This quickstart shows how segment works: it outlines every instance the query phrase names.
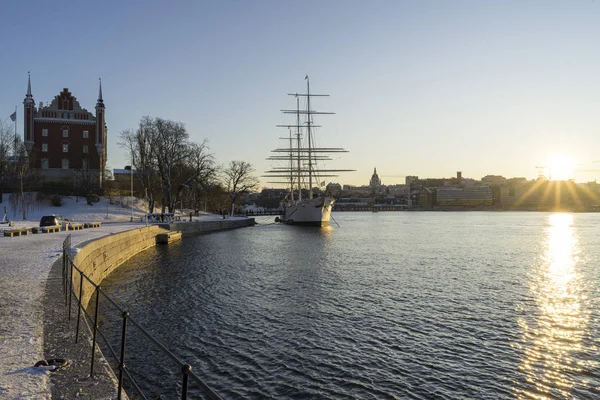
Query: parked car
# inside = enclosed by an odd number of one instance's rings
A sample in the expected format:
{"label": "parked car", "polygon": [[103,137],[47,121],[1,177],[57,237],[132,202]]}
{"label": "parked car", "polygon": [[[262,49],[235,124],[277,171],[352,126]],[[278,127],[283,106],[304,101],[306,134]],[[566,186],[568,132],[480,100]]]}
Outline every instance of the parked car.
{"label": "parked car", "polygon": [[43,216],[40,221],[40,227],[56,226],[60,226],[62,230],[67,230],[70,225],[70,221],[62,215],[58,214],[51,214],[53,215]]}

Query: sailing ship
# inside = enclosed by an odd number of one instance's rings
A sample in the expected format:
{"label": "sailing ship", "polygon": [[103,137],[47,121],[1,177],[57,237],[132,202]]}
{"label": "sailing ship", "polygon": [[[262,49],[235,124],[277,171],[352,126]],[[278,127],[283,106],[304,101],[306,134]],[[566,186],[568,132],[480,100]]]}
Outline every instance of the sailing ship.
{"label": "sailing ship", "polygon": [[[268,183],[284,183],[289,186],[289,192],[282,202],[282,212],[281,217],[276,218],[276,222],[298,225],[323,226],[329,225],[332,210],[335,200],[330,194],[323,190],[325,186],[325,178],[336,177],[338,172],[354,171],[347,169],[323,169],[318,166],[324,162],[333,160],[330,155],[336,153],[347,153],[344,148],[315,147],[315,128],[321,127],[313,122],[313,115],[331,115],[335,113],[316,111],[311,106],[311,101],[316,97],[328,97],[323,94],[314,94],[310,92],[310,80],[306,75],[306,93],[299,93],[287,94],[296,98],[296,109],[291,109],[280,110],[285,114],[295,115],[295,125],[276,125],[289,130],[288,147],[271,150],[276,154],[266,159],[280,162],[285,160],[288,165],[266,171],[264,177],[286,178],[286,181],[270,182]],[[300,99],[305,100],[305,108],[300,107]]]}

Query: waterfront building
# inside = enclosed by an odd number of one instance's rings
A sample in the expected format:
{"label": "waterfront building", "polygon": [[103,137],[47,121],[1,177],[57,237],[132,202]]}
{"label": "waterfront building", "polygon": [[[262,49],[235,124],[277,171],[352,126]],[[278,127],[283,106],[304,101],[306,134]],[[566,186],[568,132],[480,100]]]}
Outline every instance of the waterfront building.
{"label": "waterfront building", "polygon": [[326,192],[330,194],[330,195],[334,197],[338,197],[341,193],[342,191],[342,187],[339,183],[335,183],[331,182],[326,187]]}
{"label": "waterfront building", "polygon": [[387,190],[389,193],[389,195],[392,195],[396,197],[404,196],[405,197],[409,194],[410,188],[407,186],[402,184],[399,184],[395,185],[389,185],[387,186]]}
{"label": "waterfront building", "polygon": [[442,187],[437,189],[437,206],[443,207],[448,206],[473,207],[484,206],[492,206],[492,189],[488,186],[470,186],[462,188],[454,187]]}
{"label": "waterfront building", "polygon": [[102,186],[107,154],[107,130],[105,122],[105,107],[102,96],[102,88],[100,82],[97,102],[95,108],[95,115],[82,106],[66,87],[55,97],[50,104],[45,106],[42,102],[36,107],[31,87],[31,80],[29,76],[26,96],[23,102],[24,108],[24,130],[23,139],[30,157],[31,168],[47,183],[57,182],[70,184],[83,177],[89,180],[92,186]]}

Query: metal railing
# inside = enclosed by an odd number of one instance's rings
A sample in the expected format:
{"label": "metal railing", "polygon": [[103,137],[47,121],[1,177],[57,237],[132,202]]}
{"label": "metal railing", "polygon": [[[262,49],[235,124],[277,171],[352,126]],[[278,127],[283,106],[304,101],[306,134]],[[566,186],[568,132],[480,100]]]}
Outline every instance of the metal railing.
{"label": "metal railing", "polygon": [[[90,365],[90,377],[94,376],[95,355],[98,334],[102,338],[112,357],[118,364],[117,371],[118,388],[117,399],[122,399],[124,378],[128,380],[131,387],[142,399],[147,399],[142,390],[129,371],[125,362],[128,325],[133,324],[144,337],[157,347],[160,351],[178,365],[181,376],[181,399],[188,399],[188,387],[190,378],[200,388],[205,396],[212,400],[220,400],[219,396],[192,371],[192,366],[182,361],[134,320],[130,317],[129,312],[122,308],[82,271],[74,264],[71,258],[71,235],[68,235],[63,244],[62,276],[65,299],[65,305],[68,305],[68,317],[71,321],[73,295],[77,304],[77,316],[75,338],[75,343],[78,343],[79,337],[81,314],[92,326],[92,339]],[[120,348],[118,354],[105,333],[99,327],[98,321],[101,298],[105,299],[111,305],[120,312],[122,318]],[[93,316],[89,314],[82,304],[83,287],[84,281],[89,283],[94,289],[90,299],[95,295]]]}

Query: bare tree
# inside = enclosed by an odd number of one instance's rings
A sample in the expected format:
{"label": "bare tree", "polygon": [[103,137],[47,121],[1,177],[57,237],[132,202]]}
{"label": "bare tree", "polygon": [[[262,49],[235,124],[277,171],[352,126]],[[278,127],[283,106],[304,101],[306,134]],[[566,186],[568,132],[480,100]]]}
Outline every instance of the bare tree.
{"label": "bare tree", "polygon": [[152,146],[154,140],[155,131],[153,118],[146,116],[141,119],[137,130],[125,130],[120,133],[120,140],[119,145],[127,150],[132,161],[132,166],[136,171],[136,178],[139,182],[145,194],[148,205],[148,212],[153,212],[155,205],[154,190],[156,186],[156,164]]}
{"label": "bare tree", "polygon": [[17,177],[19,181],[19,193],[21,198],[21,202],[22,210],[23,220],[26,220],[27,215],[26,213],[27,207],[25,195],[25,185],[28,180],[30,173],[30,155],[27,150],[26,146],[20,139],[16,139],[15,149],[14,166]]}
{"label": "bare tree", "polygon": [[[127,150],[131,156],[133,165],[137,171],[136,175],[142,185],[148,199],[149,213],[154,210],[154,190],[160,187],[162,211],[174,212],[176,202],[180,201],[184,192],[191,194],[194,199],[199,198],[196,191],[205,189],[208,185],[216,181],[216,167],[213,155],[209,152],[206,140],[199,144],[188,141],[189,136],[183,123],[146,116],[141,119],[137,131],[127,130],[121,132],[119,145]],[[195,200],[193,205],[197,210],[197,204]]]}
{"label": "bare tree", "polygon": [[99,187],[98,174],[93,172],[89,167],[89,160],[86,154],[82,159],[82,168],[75,170],[75,179],[77,188],[80,195],[84,197],[92,193],[94,189]]}
{"label": "bare tree", "polygon": [[3,121],[0,121],[0,203],[2,202],[3,188],[9,183],[10,177],[12,174],[10,159],[11,154],[11,150],[15,144],[15,140],[14,129],[8,124]]}
{"label": "bare tree", "polygon": [[174,175],[175,177],[175,167],[183,165],[187,156],[186,150],[188,138],[188,134],[183,123],[156,118],[154,122],[155,128],[155,134],[151,144],[154,151],[158,173],[161,179],[162,199],[162,213],[167,207],[169,212],[173,212],[175,203],[172,194]]}
{"label": "bare tree", "polygon": [[199,201],[201,197],[201,193],[207,191],[208,187],[217,182],[217,168],[213,154],[209,152],[207,141],[205,139],[201,144],[193,143],[189,143],[184,164],[178,167],[179,173],[175,179],[174,203],[177,203],[183,195],[185,189],[192,204],[195,211],[199,211]]}
{"label": "bare tree", "polygon": [[231,203],[231,214],[233,217],[235,203],[239,196],[250,191],[257,189],[259,185],[259,179],[254,175],[255,171],[250,163],[243,161],[231,161],[227,168],[223,172],[227,189],[230,195]]}

